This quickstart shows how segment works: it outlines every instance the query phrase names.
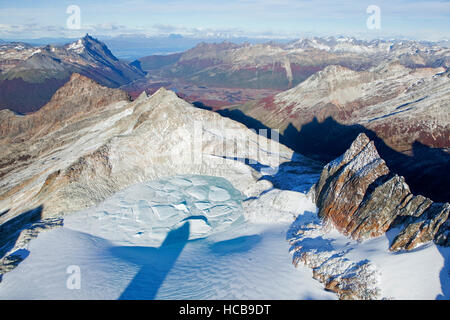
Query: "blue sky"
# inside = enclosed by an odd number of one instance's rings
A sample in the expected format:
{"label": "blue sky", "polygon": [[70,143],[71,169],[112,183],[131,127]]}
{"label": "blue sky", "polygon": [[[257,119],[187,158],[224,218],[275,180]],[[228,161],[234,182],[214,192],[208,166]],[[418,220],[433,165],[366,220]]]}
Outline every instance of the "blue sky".
{"label": "blue sky", "polygon": [[[91,0],[13,0],[0,0],[0,38],[77,37],[87,32],[96,35],[140,34],[153,35],[163,35],[173,33],[198,37],[220,37],[246,36],[271,38],[334,35],[338,34],[356,36],[363,38],[392,37],[407,37],[432,40],[449,39],[450,11],[450,1],[388,0],[346,0],[342,1],[322,0],[309,0],[305,1],[293,0],[176,0],[160,1],[126,0],[95,1]],[[69,16],[65,11],[69,5],[78,5],[81,11],[81,30],[68,30],[66,23]],[[377,30],[368,29],[365,22],[370,15],[365,11],[369,5],[377,5],[381,11],[381,28]]]}

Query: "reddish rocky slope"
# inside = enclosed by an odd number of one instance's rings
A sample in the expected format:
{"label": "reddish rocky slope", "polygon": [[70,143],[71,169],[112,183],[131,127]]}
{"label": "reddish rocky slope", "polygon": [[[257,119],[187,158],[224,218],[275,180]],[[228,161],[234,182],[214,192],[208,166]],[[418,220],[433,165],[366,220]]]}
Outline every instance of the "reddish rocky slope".
{"label": "reddish rocky slope", "polygon": [[244,113],[240,120],[245,123],[256,120],[263,126],[280,129],[283,136],[282,141],[298,152],[313,157],[328,161],[343,153],[360,132],[364,132],[374,139],[378,150],[393,171],[405,176],[411,187],[416,191],[441,201],[447,201],[450,197],[448,187],[450,183],[448,175],[442,175],[442,172],[449,172],[450,156],[448,152],[450,145],[450,74],[444,68],[432,68],[410,69],[398,63],[390,63],[379,66],[368,71],[358,72],[339,66],[330,66],[312,76],[295,88],[265,99],[235,107],[229,110]]}
{"label": "reddish rocky slope", "polygon": [[394,226],[401,226],[401,230],[389,246],[392,251],[405,250],[410,250],[430,241],[434,241],[438,244],[446,246],[450,245],[449,233],[450,231],[448,219],[450,211],[450,203],[435,203],[431,200],[421,195],[413,195],[403,177],[391,173],[385,162],[380,157],[372,141],[364,134],[360,134],[346,152],[340,157],[331,162],[324,167],[320,179],[315,188],[316,203],[319,208],[319,216],[331,223],[341,232],[358,240],[362,240],[382,235],[390,228]]}

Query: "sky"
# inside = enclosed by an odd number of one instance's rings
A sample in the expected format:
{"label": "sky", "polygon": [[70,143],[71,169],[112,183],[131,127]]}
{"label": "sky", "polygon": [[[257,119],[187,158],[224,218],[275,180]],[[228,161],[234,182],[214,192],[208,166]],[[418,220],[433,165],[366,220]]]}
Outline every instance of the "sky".
{"label": "sky", "polygon": [[[87,33],[95,35],[112,36],[138,34],[149,36],[176,34],[194,37],[229,37],[296,38],[310,36],[334,36],[338,35],[355,36],[361,38],[409,38],[425,40],[441,40],[450,38],[450,0],[368,0],[305,0],[167,0],[163,1],[119,0],[100,1],[92,0],[0,0],[0,39],[31,39],[47,37],[52,38],[62,37],[76,38]],[[68,10],[69,6],[76,6],[74,11]],[[366,10],[375,7],[377,11]]]}

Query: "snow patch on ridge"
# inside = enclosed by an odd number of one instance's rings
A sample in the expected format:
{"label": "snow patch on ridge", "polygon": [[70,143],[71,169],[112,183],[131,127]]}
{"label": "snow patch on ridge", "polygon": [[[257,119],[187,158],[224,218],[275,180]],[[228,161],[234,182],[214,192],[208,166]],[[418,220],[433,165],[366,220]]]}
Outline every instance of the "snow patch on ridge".
{"label": "snow patch on ridge", "polygon": [[82,39],[79,39],[79,40],[75,42],[70,44],[67,48],[68,51],[73,51],[79,54],[83,53],[85,47],[83,43]]}

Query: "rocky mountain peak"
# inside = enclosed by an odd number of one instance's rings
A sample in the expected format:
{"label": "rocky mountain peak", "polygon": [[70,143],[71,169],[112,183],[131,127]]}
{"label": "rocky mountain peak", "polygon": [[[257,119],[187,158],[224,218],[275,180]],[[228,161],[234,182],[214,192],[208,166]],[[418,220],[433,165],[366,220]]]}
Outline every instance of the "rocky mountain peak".
{"label": "rocky mountain peak", "polygon": [[147,99],[148,97],[148,95],[145,90],[133,101],[143,101]]}
{"label": "rocky mountain peak", "polygon": [[65,46],[65,49],[70,53],[74,53],[83,57],[89,59],[93,61],[100,61],[103,63],[111,63],[119,61],[104,43],[93,37],[87,34],[81,38],[76,41]]}
{"label": "rocky mountain peak", "polygon": [[88,41],[98,42],[98,40],[91,36],[90,36],[87,32],[85,36],[81,38],[83,41],[90,42]]}
{"label": "rocky mountain peak", "polygon": [[393,61],[386,61],[375,67],[371,70],[374,72],[379,76],[385,77],[390,76],[401,75],[405,75],[411,72],[413,72],[413,69],[403,66],[398,59]]}
{"label": "rocky mountain peak", "polygon": [[150,96],[148,97],[152,103],[154,103],[158,104],[164,102],[164,105],[170,105],[171,107],[180,103],[184,105],[187,103],[183,100],[184,99],[179,98],[177,94],[173,91],[162,87],[155,92]]}
{"label": "rocky mountain peak", "polygon": [[89,78],[76,72],[72,74],[69,80],[66,84],[67,85],[70,83],[88,83],[94,85],[98,85],[96,82]]}
{"label": "rocky mountain peak", "polygon": [[83,38],[80,39],[65,46],[67,51],[72,51],[78,54],[80,54],[84,52],[85,48]]}
{"label": "rocky mountain peak", "polygon": [[75,73],[71,75],[68,82],[58,89],[50,101],[37,112],[24,116],[16,116],[0,119],[0,131],[2,134],[2,140],[14,137],[16,139],[29,139],[32,137],[39,137],[59,128],[67,124],[67,122],[82,117],[92,116],[99,111],[111,103],[130,100],[128,94],[121,90],[104,87],[85,76]]}
{"label": "rocky mountain peak", "polygon": [[[111,95],[120,100],[128,100],[128,95],[124,92],[120,90],[106,88],[102,86],[93,80],[83,75],[77,73],[73,73],[70,78],[68,82],[59,89],[57,91],[50,101],[43,109],[48,108],[49,105],[53,105],[58,101],[67,100],[67,97],[72,97],[73,100],[82,99],[83,97],[87,98],[89,97],[93,99],[98,98],[102,99],[105,98],[103,93],[107,92],[111,93]],[[94,95],[98,95],[97,97]]]}
{"label": "rocky mountain peak", "polygon": [[432,240],[444,245],[450,245],[448,238],[449,230],[448,218],[450,210],[449,204],[435,203],[429,199],[420,195],[413,195],[403,177],[390,172],[384,161],[379,155],[373,143],[365,134],[361,133],[344,154],[324,167],[320,179],[315,188],[316,203],[319,208],[319,216],[336,227],[341,232],[357,240],[362,240],[382,235],[392,226],[402,225],[403,229],[390,244],[390,249],[394,251],[403,250],[410,250],[422,244]]}
{"label": "rocky mountain peak", "polygon": [[[85,75],[101,84],[112,88],[116,88],[132,82],[145,76],[143,71],[115,57],[104,43],[87,34],[87,35],[71,43],[62,46],[58,45],[50,45],[39,47],[7,44],[9,45],[1,50],[4,54],[0,55],[0,72],[2,80],[13,81],[14,85],[3,85],[0,89],[0,108],[6,107],[22,113],[35,112],[48,102],[53,95],[69,78],[71,74],[75,72]],[[26,95],[22,95],[22,91],[27,91]],[[4,61],[15,61],[10,63]]]}
{"label": "rocky mountain peak", "polygon": [[346,67],[344,67],[340,65],[329,65],[322,70],[318,72],[312,76],[308,79],[306,81],[310,80],[311,81],[323,81],[328,82],[332,81],[337,78],[342,78],[347,76],[350,75],[356,76],[357,72],[350,69]]}
{"label": "rocky mountain peak", "polygon": [[238,48],[242,46],[228,41],[224,41],[220,43],[213,43],[201,42],[191,50],[224,50]]}
{"label": "rocky mountain peak", "polygon": [[152,94],[152,97],[161,97],[170,96],[177,97],[176,93],[174,91],[166,89],[165,87],[160,87],[156,92]]}
{"label": "rocky mountain peak", "polygon": [[314,74],[301,83],[289,90],[280,93],[275,96],[277,101],[285,102],[287,105],[294,104],[300,104],[299,101],[304,100],[306,92],[310,96],[318,97],[320,99],[327,99],[342,100],[342,104],[351,97],[351,94],[347,94],[341,97],[337,96],[335,92],[337,89],[349,87],[361,81],[359,73],[348,68],[338,65],[330,65]]}
{"label": "rocky mountain peak", "polygon": [[[345,164],[347,163],[357,155],[361,152],[362,152],[365,147],[369,145],[371,141],[370,140],[365,133],[360,133],[351,145],[349,149],[345,152],[340,163],[344,163]],[[371,145],[373,149],[373,144],[371,144]]]}

